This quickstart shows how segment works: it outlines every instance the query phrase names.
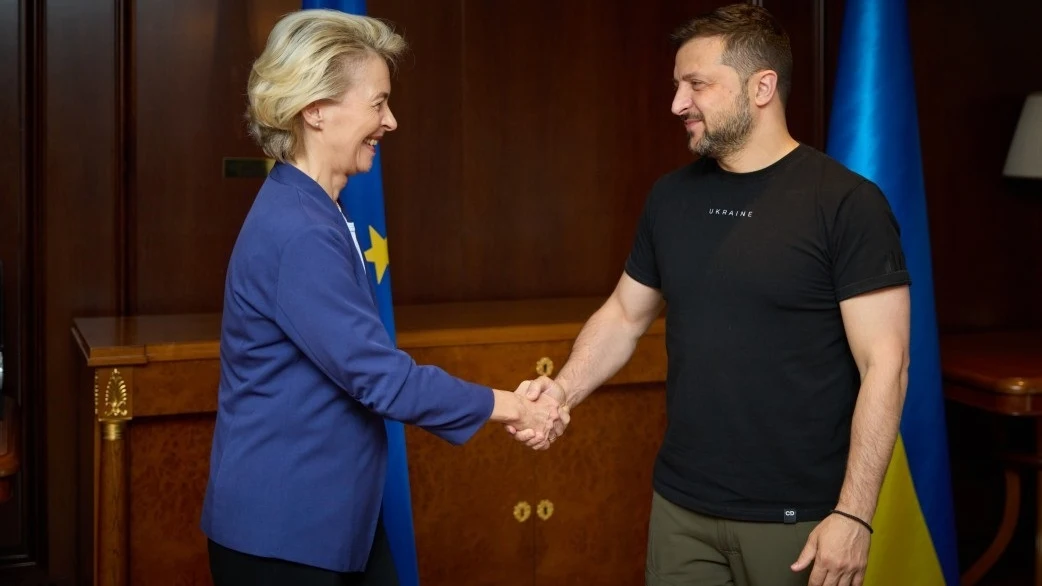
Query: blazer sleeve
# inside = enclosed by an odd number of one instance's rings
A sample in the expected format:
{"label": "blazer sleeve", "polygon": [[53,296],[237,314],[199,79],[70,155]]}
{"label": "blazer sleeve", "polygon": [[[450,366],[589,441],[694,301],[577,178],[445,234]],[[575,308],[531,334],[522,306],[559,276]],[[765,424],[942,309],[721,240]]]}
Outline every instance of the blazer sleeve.
{"label": "blazer sleeve", "polygon": [[493,407],[493,394],[489,388],[458,379],[433,366],[418,366],[408,354],[394,346],[383,325],[368,289],[361,287],[353,275],[353,263],[361,262],[344,236],[328,225],[315,225],[307,228],[293,237],[284,245],[279,263],[275,308],[276,323],[312,362],[350,396],[372,412],[387,418],[419,426],[454,444],[464,443],[489,419]]}

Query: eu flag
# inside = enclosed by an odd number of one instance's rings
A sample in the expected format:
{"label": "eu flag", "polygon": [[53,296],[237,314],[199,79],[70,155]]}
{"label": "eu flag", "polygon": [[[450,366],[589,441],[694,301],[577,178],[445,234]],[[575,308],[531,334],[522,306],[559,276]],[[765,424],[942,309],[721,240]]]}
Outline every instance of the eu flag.
{"label": "eu flag", "polygon": [[941,378],[928,226],[906,5],[905,0],[847,0],[845,12],[827,147],[829,154],[859,174],[877,183],[886,195],[901,228],[903,246],[912,281],[910,363],[907,395],[898,440],[887,472],[874,521],[876,533],[870,552],[865,585],[914,584],[924,586],[959,583]]}
{"label": "eu flag", "polygon": [[[380,316],[392,340],[396,339],[391,291],[391,280],[386,233],[379,145],[372,167],[368,173],[352,176],[340,196],[340,201],[351,216],[357,228],[357,237],[367,263],[367,273],[376,293]],[[385,419],[389,445],[387,475],[383,498],[382,517],[388,536],[400,584],[404,586],[415,586],[419,585],[404,431],[403,424]],[[365,0],[303,0],[303,9],[327,8],[354,14],[366,14]]]}

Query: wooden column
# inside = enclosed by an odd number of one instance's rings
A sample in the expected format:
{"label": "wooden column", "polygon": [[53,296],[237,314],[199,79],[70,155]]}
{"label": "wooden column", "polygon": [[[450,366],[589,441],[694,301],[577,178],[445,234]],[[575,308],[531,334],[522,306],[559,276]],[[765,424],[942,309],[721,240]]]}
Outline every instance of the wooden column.
{"label": "wooden column", "polygon": [[[128,378],[132,370],[122,372],[117,368],[95,370],[94,401],[100,436],[100,482],[98,492],[97,546],[98,564],[97,570],[98,582],[101,586],[124,586],[128,585],[129,565],[129,540],[127,446],[129,439],[129,422],[132,416],[131,401]],[[104,388],[99,382],[105,379]]]}

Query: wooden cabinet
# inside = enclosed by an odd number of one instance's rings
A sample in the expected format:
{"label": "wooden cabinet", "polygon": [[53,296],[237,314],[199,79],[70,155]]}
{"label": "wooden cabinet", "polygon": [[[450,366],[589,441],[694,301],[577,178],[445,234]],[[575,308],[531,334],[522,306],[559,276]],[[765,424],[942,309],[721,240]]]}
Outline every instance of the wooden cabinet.
{"label": "wooden cabinet", "polygon": [[[457,585],[642,584],[653,464],[665,427],[665,355],[662,324],[658,321],[641,341],[629,365],[575,410],[569,432],[548,451],[534,452],[517,443],[498,426],[488,426],[463,446],[453,446],[415,427],[406,431],[421,583],[425,586]],[[442,330],[446,336],[421,340],[406,333],[400,341],[420,364],[437,364],[455,375],[500,389],[513,389],[522,380],[552,373],[564,363],[582,323],[598,307],[595,299],[504,303],[502,314],[490,313],[472,327]],[[400,312],[399,323],[416,325],[407,311]]]}
{"label": "wooden cabinet", "polygon": [[467,584],[482,585],[532,584],[534,555],[533,510],[515,519],[514,506],[524,502],[532,503],[536,472],[526,448],[509,438],[504,431],[489,426],[483,429],[464,446],[455,447],[433,436],[411,427],[406,428],[415,533],[422,585],[427,586]]}
{"label": "wooden cabinet", "polygon": [[[659,319],[640,342],[633,359],[616,377],[574,411],[572,427],[548,452],[534,452],[516,442],[499,426],[488,425],[464,446],[453,446],[417,428],[406,428],[417,546],[423,585],[641,584],[653,460],[665,426],[663,385],[665,378],[664,326]],[[85,438],[81,469],[93,478],[93,523],[85,543],[93,542],[95,584],[209,584],[205,538],[198,526],[207,476],[219,371],[218,352],[219,314],[77,319],[72,330],[88,366],[81,403],[94,422],[92,438]],[[437,364],[458,376],[499,388],[513,389],[521,380],[552,372],[566,360],[573,339],[601,300],[584,298],[396,307],[398,343],[420,363]]]}
{"label": "wooden cabinet", "polygon": [[605,387],[595,392],[588,401],[578,408],[568,432],[548,452],[535,453],[537,498],[553,502],[553,514],[543,523],[537,523],[535,546],[536,584],[643,584],[647,529],[652,493],[652,468],[665,427],[664,387],[661,383]]}
{"label": "wooden cabinet", "polygon": [[651,470],[665,424],[662,385],[628,385],[602,388],[576,410],[571,428],[548,452],[534,452],[511,439],[504,431],[489,426],[464,446],[454,447],[416,428],[407,428],[411,484],[421,582],[424,586],[458,585],[489,586],[565,584],[643,584],[644,555],[651,498]]}

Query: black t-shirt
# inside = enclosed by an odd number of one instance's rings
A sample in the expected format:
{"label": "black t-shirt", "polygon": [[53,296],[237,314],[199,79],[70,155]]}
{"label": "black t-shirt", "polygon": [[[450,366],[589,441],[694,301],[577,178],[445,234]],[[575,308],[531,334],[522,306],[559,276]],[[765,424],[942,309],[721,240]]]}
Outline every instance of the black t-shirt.
{"label": "black t-shirt", "polygon": [[859,374],[846,339],[838,302],[876,289],[909,283],[896,220],[878,187],[817,150],[803,144],[777,162],[761,171],[739,174],[723,171],[713,159],[704,158],[659,179],[648,197],[625,272],[640,283],[660,290],[666,300],[667,386],[668,427],[654,469],[654,487],[664,497],[696,512],[732,519],[754,521],[802,521],[822,519],[836,503],[845,473],[853,410],[860,385]]}

